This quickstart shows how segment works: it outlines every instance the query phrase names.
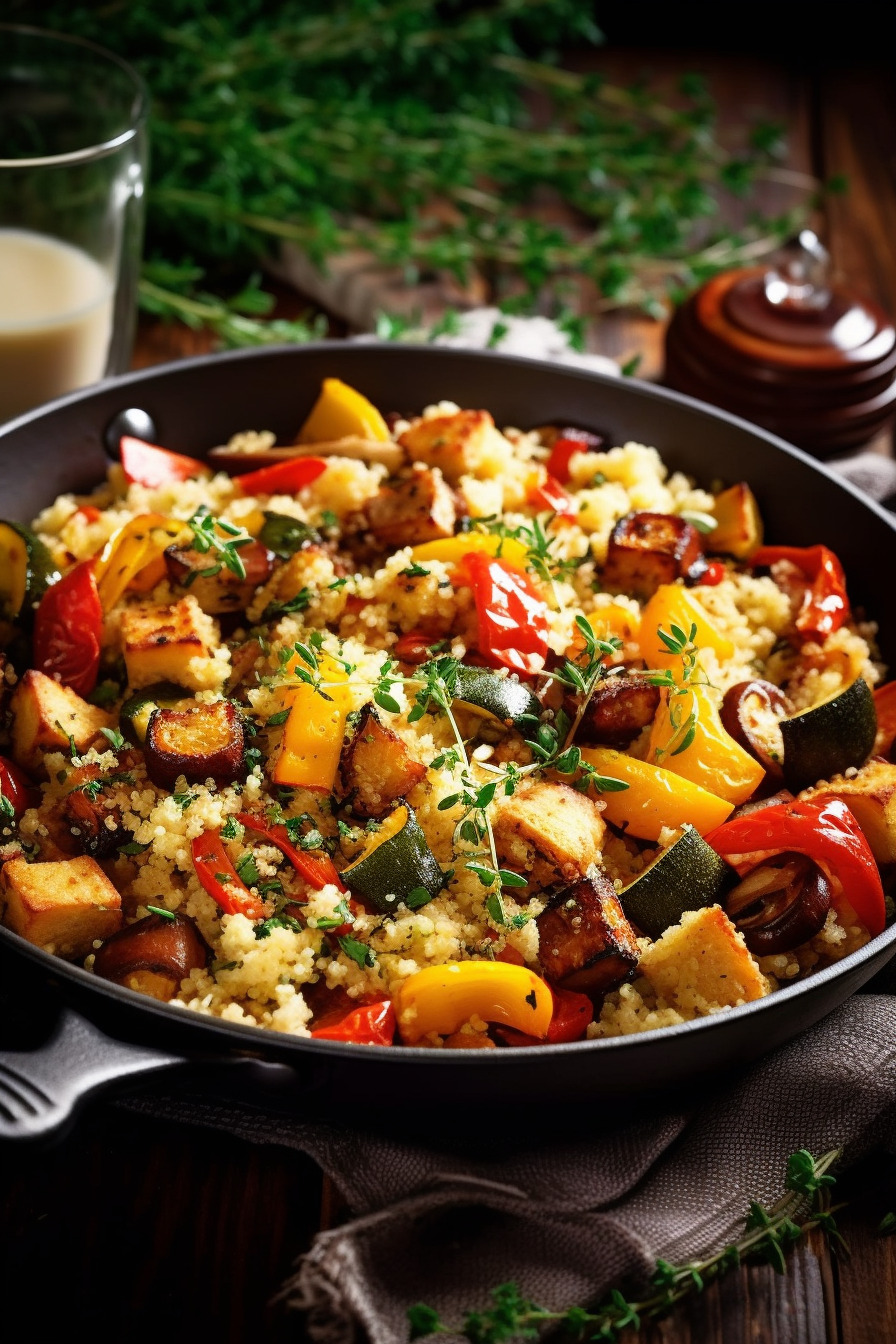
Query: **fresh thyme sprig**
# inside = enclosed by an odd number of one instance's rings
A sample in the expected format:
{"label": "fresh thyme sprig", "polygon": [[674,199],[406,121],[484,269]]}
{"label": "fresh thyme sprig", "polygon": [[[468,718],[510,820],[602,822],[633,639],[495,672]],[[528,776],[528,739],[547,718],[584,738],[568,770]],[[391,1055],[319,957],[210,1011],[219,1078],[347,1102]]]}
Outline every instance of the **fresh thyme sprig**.
{"label": "fresh thyme sprig", "polygon": [[220,560],[206,568],[194,571],[188,576],[188,580],[199,577],[213,577],[226,568],[240,579],[246,579],[246,568],[238,552],[240,548],[252,544],[253,538],[246,530],[227,521],[213,516],[207,505],[202,504],[186,523],[193,534],[192,547],[201,554],[212,552],[220,556]]}
{"label": "fresh thyme sprig", "polygon": [[707,684],[697,682],[700,671],[699,650],[696,644],[697,625],[693,622],[687,632],[675,623],[671,623],[668,633],[660,626],[657,630],[658,637],[669,653],[681,658],[681,671],[677,676],[670,668],[643,674],[652,683],[667,692],[669,699],[669,717],[672,734],[665,746],[656,748],[655,757],[658,762],[667,755],[673,757],[683,753],[691,746],[696,736],[698,721],[698,711],[696,703],[691,696],[691,708],[684,718],[681,698],[687,696],[694,684]]}
{"label": "fresh thyme sprig", "polygon": [[632,1300],[615,1288],[593,1308],[574,1306],[563,1311],[549,1311],[524,1297],[516,1283],[502,1284],[492,1292],[492,1305],[483,1310],[469,1312],[460,1325],[444,1323],[435,1309],[419,1303],[408,1311],[411,1341],[437,1334],[461,1335],[474,1344],[501,1344],[537,1336],[540,1327],[559,1327],[564,1338],[614,1344],[627,1328],[638,1329],[643,1321],[661,1317],[685,1297],[704,1291],[708,1284],[747,1260],[769,1263],[779,1274],[786,1271],[786,1251],[813,1229],[820,1228],[834,1248],[845,1248],[833,1215],[840,1206],[831,1205],[831,1190],[836,1180],[830,1170],[843,1150],[834,1149],[817,1158],[803,1148],[788,1158],[784,1195],[769,1207],[751,1201],[740,1238],[708,1257],[676,1266],[658,1259],[651,1281],[651,1292]]}

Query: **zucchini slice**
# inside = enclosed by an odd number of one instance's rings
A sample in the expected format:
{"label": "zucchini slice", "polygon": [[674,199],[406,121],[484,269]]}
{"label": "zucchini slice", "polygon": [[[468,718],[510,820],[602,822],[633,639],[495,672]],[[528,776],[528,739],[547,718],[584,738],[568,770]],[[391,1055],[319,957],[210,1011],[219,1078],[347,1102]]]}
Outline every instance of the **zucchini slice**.
{"label": "zucchini slice", "polygon": [[11,622],[31,613],[45,591],[60,576],[46,547],[30,530],[14,522],[0,521],[0,618]]}
{"label": "zucchini slice", "polygon": [[656,941],[668,927],[678,923],[684,913],[720,903],[726,891],[737,879],[732,870],[702,838],[696,828],[686,824],[679,839],[666,849],[627,887],[618,896],[626,916],[644,933]]}
{"label": "zucchini slice", "polygon": [[784,778],[789,790],[795,792],[843,773],[846,769],[863,765],[873,750],[877,731],[877,718],[873,694],[865,680],[861,677],[830,698],[796,715],[780,719],[780,727],[784,751]]}
{"label": "zucchini slice", "polygon": [[267,510],[263,512],[264,523],[257,539],[269,550],[282,559],[289,559],[293,554],[310,546],[322,544],[323,539],[320,533],[308,524],[294,517]]}
{"label": "zucchini slice", "polygon": [[149,720],[153,712],[159,708],[180,708],[195,702],[191,692],[171,682],[159,682],[135,692],[123,704],[119,712],[119,725],[121,733],[133,744],[142,746],[145,741]]}
{"label": "zucchini slice", "polygon": [[343,870],[342,877],[352,891],[379,913],[390,913],[401,902],[410,909],[420,908],[436,896],[444,885],[444,874],[430,849],[413,811],[406,803],[401,803],[370,837],[361,856]]}
{"label": "zucchini slice", "polygon": [[525,717],[539,717],[542,707],[534,694],[521,682],[512,676],[503,676],[483,668],[461,665],[457,668],[457,678],[454,700],[474,713],[507,727],[517,727]]}

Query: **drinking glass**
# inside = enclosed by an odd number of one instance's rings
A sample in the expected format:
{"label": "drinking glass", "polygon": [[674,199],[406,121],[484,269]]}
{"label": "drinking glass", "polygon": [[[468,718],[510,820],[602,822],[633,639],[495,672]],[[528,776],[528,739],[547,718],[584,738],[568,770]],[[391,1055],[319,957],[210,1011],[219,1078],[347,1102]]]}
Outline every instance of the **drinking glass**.
{"label": "drinking glass", "polygon": [[123,59],[87,41],[25,26],[0,24],[0,421],[128,367],[135,331],[147,149],[147,93],[141,78]]}

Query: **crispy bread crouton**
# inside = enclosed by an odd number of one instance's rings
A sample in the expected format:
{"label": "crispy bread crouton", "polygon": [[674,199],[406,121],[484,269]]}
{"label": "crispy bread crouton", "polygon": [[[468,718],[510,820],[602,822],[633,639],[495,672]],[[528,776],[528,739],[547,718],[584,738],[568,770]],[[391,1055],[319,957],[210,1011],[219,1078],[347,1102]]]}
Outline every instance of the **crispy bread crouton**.
{"label": "crispy bread crouton", "polygon": [[41,769],[46,752],[69,751],[71,737],[78,751],[84,751],[97,740],[102,741],[101,729],[115,727],[115,717],[82,699],[77,693],[36,669],[28,669],[16,686],[12,699],[12,749],[15,762],[27,770],[34,771]]}
{"label": "crispy bread crouton", "polygon": [[558,881],[572,882],[583,876],[589,866],[599,861],[606,827],[598,807],[591,799],[565,784],[526,780],[510,798],[500,800],[493,823],[499,857],[511,869],[529,873],[535,888],[542,889],[556,885]]}
{"label": "crispy bread crouton", "polygon": [[134,605],[123,613],[121,622],[123,649],[130,688],[136,689],[162,681],[169,681],[192,690],[206,689],[209,684],[205,664],[218,642],[217,624],[202,611],[193,597],[187,597],[170,606]]}
{"label": "crispy bread crouton", "polygon": [[5,924],[29,942],[61,956],[82,957],[89,953],[95,940],[106,939],[122,927],[121,897],[95,859],[85,856],[52,862],[30,863],[23,859],[10,860],[2,869]]}
{"label": "crispy bread crouton", "polygon": [[401,435],[399,441],[413,460],[440,470],[450,484],[455,485],[464,474],[474,473],[488,477],[496,476],[504,466],[509,446],[496,429],[491,414],[481,410],[464,410],[451,414],[418,419]]}
{"label": "crispy bread crouton", "polygon": [[718,905],[683,914],[680,924],[671,926],[641,957],[639,971],[665,1000],[687,1017],[708,1013],[760,998],[769,993],[769,985],[746,946],[742,936]]}

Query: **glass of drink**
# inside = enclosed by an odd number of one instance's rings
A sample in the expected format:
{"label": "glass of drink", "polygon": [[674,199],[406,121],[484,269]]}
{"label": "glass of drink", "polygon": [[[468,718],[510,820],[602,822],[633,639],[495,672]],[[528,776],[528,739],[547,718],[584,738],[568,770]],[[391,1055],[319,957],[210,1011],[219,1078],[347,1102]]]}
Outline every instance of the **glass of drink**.
{"label": "glass of drink", "polygon": [[143,195],[146,166],[147,91],[136,71],[113,54],[85,41],[24,26],[0,24],[0,421],[128,367],[134,335],[143,217]]}

